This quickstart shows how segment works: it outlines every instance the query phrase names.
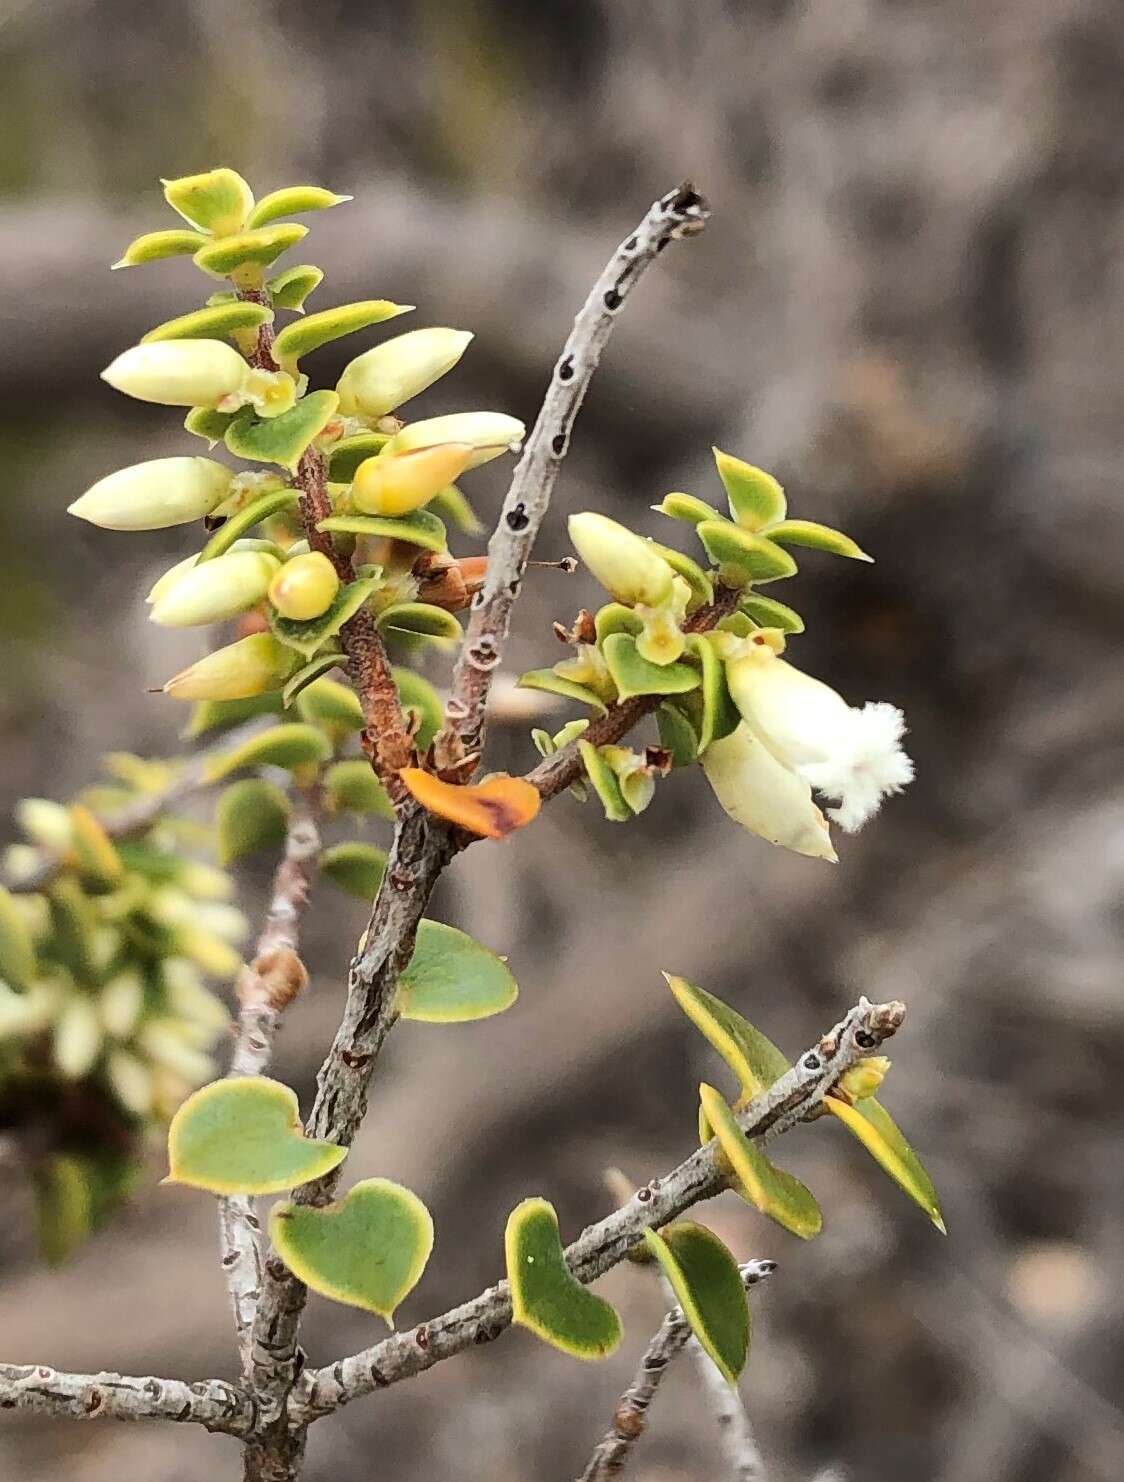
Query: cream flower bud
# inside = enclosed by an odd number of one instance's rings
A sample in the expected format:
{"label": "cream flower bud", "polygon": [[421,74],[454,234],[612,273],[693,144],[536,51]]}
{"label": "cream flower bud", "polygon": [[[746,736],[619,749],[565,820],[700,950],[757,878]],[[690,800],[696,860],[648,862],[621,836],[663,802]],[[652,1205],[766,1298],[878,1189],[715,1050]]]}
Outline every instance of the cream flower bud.
{"label": "cream flower bud", "polygon": [[299,657],[270,634],[256,633],[211,653],[172,678],[163,687],[165,693],[179,700],[224,700],[248,698],[279,689],[300,663]]}
{"label": "cream flower bud", "polygon": [[775,758],[824,795],[839,800],[839,806],[828,810],[828,816],[852,833],[878,810],[883,798],[898,792],[913,778],[913,763],[899,745],[905,728],[902,712],[887,702],[869,702],[861,709],[851,708],[831,687],[802,673],[777,655],[760,633],[751,639],[748,653],[726,663],[726,675],[731,696],[750,729]]}
{"label": "cream flower bud", "polygon": [[233,476],[232,470],[215,461],[201,456],[181,456],[146,461],[120,470],[101,479],[69,506],[69,513],[105,529],[120,531],[154,530],[192,522],[207,516],[227,495]]}
{"label": "cream flower bud", "polygon": [[721,806],[737,823],[771,843],[803,855],[837,862],[825,817],[813,801],[809,784],[774,758],[743,722],[729,736],[711,743],[701,758],[701,766]]}
{"label": "cream flower bud", "polygon": [[351,361],[345,369],[337,385],[341,415],[378,419],[388,414],[432,384],[457,364],[473,337],[472,333],[448,328],[423,328],[392,338]]}
{"label": "cream flower bud", "polygon": [[470,444],[461,442],[436,445],[408,452],[368,458],[357,467],[352,486],[351,496],[356,509],[366,514],[386,516],[401,516],[423,506],[458,477],[468,465],[475,451]]}
{"label": "cream flower bud", "polygon": [[251,367],[230,344],[220,340],[198,339],[158,341],[137,345],[120,354],[102,373],[102,378],[118,390],[139,400],[166,405],[214,408],[225,398],[240,394],[250,375]]}
{"label": "cream flower bud", "polygon": [[495,411],[451,414],[411,423],[396,434],[383,450],[383,456],[450,443],[468,443],[475,450],[466,467],[474,468],[515,448],[525,436],[525,425],[517,419]]}
{"label": "cream flower bud", "polygon": [[194,565],[158,595],[152,606],[150,619],[161,626],[186,627],[222,621],[249,610],[263,600],[280,565],[278,559],[263,552],[233,551],[216,558]]}
{"label": "cream flower bud", "polygon": [[582,560],[599,583],[617,600],[628,605],[642,604],[654,607],[666,602],[673,593],[673,571],[647,541],[608,517],[592,512],[582,512],[569,517],[568,527],[571,541]]}
{"label": "cream flower bud", "polygon": [[282,616],[297,621],[308,621],[320,616],[330,607],[339,589],[339,578],[329,558],[321,552],[309,552],[290,559],[276,571],[268,590],[269,600]]}

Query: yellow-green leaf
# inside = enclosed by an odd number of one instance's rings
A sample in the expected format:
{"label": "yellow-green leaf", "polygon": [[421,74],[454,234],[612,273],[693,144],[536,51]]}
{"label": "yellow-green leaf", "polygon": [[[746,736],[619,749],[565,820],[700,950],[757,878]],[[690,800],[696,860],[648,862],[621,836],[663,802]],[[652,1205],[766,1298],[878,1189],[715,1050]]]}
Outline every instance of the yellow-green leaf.
{"label": "yellow-green leaf", "polygon": [[[282,707],[287,709],[309,688],[334,669],[343,665],[346,661],[342,653],[335,650],[315,656],[287,681],[282,691]],[[304,712],[298,703],[298,709],[305,719],[311,720],[317,718]],[[360,724],[362,724],[362,713],[360,708]],[[347,687],[339,686],[342,690]]]}
{"label": "yellow-green leaf", "polygon": [[732,517],[741,528],[753,532],[760,531],[785,517],[787,504],[783,488],[775,478],[763,470],[719,450],[712,448],[719,475],[725,488]]}
{"label": "yellow-green leaf", "polygon": [[327,760],[331,754],[331,745],[321,729],[311,724],[295,722],[277,725],[252,737],[234,750],[219,756],[208,764],[207,779],[212,782],[219,780],[242,768],[267,765],[289,769],[297,769]]}
{"label": "yellow-green leaf", "polygon": [[287,325],[277,335],[273,349],[274,356],[279,366],[295,376],[300,358],[327,343],[360,330],[412,311],[413,305],[400,305],[384,299],[347,304],[306,316]]}
{"label": "yellow-green leaf", "polygon": [[295,265],[268,279],[266,285],[274,306],[303,314],[305,300],[320,285],[324,277],[323,271],[314,265]]}
{"label": "yellow-green leaf", "polygon": [[644,622],[634,609],[622,603],[611,602],[601,607],[595,615],[594,621],[596,642],[600,646],[612,633],[623,633],[636,637],[643,632]]}
{"label": "yellow-green leaf", "polygon": [[252,230],[284,217],[327,209],[352,200],[351,195],[340,195],[321,187],[307,185],[281,188],[266,195],[254,206],[246,219],[246,226]]}
{"label": "yellow-green leaf", "polygon": [[210,732],[228,730],[260,715],[278,713],[282,707],[281,696],[277,691],[235,700],[198,702],[193,708],[187,725],[181,734],[188,739],[195,739]]}
{"label": "yellow-green leaf", "polygon": [[379,613],[377,622],[380,631],[391,630],[445,640],[459,642],[464,634],[455,616],[443,608],[420,602],[403,602],[392,604]]}
{"label": "yellow-green leaf", "polygon": [[695,762],[698,756],[698,736],[690,720],[671,703],[662,704],[656,714],[657,726],[661,745],[672,754],[672,767],[679,768]]}
{"label": "yellow-green leaf", "polygon": [[888,1174],[925,1213],[942,1234],[947,1234],[935,1188],[928,1174],[892,1119],[877,1100],[871,1096],[852,1106],[828,1095],[823,1103],[853,1134]]}
{"label": "yellow-green leaf", "polygon": [[260,778],[250,778],[237,781],[223,791],[217,803],[215,819],[218,855],[222,865],[229,865],[246,855],[263,849],[279,847],[285,841],[290,811],[289,803],[284,793],[272,783]]}
{"label": "yellow-green leaf", "polygon": [[101,823],[89,809],[81,803],[71,805],[69,811],[73,847],[79,872],[96,886],[105,889],[120,883],[124,875],[124,867],[117,851]]}
{"label": "yellow-green leaf", "polygon": [[767,532],[769,540],[820,550],[840,556],[868,562],[874,561],[855,541],[842,532],[815,522],[800,520],[786,520],[770,527]]}
{"label": "yellow-green leaf", "polygon": [[702,679],[699,719],[698,752],[703,754],[713,741],[722,739],[733,732],[741,721],[741,717],[729,693],[726,682],[725,669],[710,638],[705,633],[688,637],[688,650],[698,662]]}
{"label": "yellow-green leaf", "polygon": [[332,811],[374,815],[392,821],[395,817],[395,812],[385,788],[376,776],[367,760],[357,758],[338,761],[326,771],[323,781],[324,791]]}
{"label": "yellow-green leaf", "polygon": [[704,521],[714,521],[723,519],[713,507],[695,496],[681,492],[673,492],[666,495],[660,503],[652,507],[657,512],[695,526]]}
{"label": "yellow-green leaf", "polygon": [[531,1330],[546,1343],[578,1358],[588,1360],[605,1358],[619,1347],[622,1331],[619,1315],[611,1305],[588,1290],[570,1273],[564,1258],[556,1212],[542,1197],[522,1201],[510,1214],[505,1231],[506,1268],[511,1290],[514,1322]]}
{"label": "yellow-green leaf", "polygon": [[656,1257],[696,1338],[729,1384],[734,1385],[747,1360],[750,1337],[750,1320],[744,1283],[736,1261],[721,1240],[705,1227],[686,1220],[665,1227],[661,1233],[646,1229],[644,1238],[649,1251]]}
{"label": "yellow-green leaf", "polygon": [[424,919],[419,925],[414,952],[398,982],[397,1009],[402,1018],[431,1023],[466,1022],[489,1017],[508,1009],[518,996],[517,984],[503,959],[462,932],[442,923]]}
{"label": "yellow-green leaf", "polygon": [[352,534],[398,540],[436,552],[443,552],[446,547],[446,531],[442,520],[425,509],[420,509],[400,517],[356,515],[334,515],[320,522],[318,529],[326,532]]}
{"label": "yellow-green leaf", "polygon": [[214,278],[230,278],[238,288],[255,289],[262,287],[265,268],[269,266],[285,251],[307,236],[308,228],[291,222],[228,236],[208,243],[193,254],[193,260],[198,267]]}
{"label": "yellow-green leaf", "polygon": [[8,891],[0,885],[0,980],[15,988],[24,988],[36,973],[36,956],[31,934],[19,907]]}
{"label": "yellow-green leaf", "polygon": [[637,650],[636,639],[625,633],[612,633],[602,643],[602,651],[608,668],[622,701],[636,695],[667,695],[687,693],[699,687],[701,680],[699,672],[684,663],[676,662],[664,665],[656,665],[643,658]]}
{"label": "yellow-green leaf", "polygon": [[278,639],[307,658],[311,658],[318,648],[329,639],[335,636],[360,609],[376,588],[377,580],[370,578],[361,578],[339,588],[329,607],[317,617],[306,621],[286,618],[271,609],[268,616],[271,629]]}
{"label": "yellow-green leaf", "polygon": [[802,1239],[809,1239],[819,1234],[822,1227],[822,1215],[816,1199],[798,1179],[773,1165],[761,1149],[745,1135],[726,1102],[716,1089],[704,1083],[700,1087],[700,1099],[703,1114],[737,1179],[737,1192],[756,1208]]}
{"label": "yellow-green leaf", "polygon": [[432,1249],[434,1236],[432,1218],[424,1203],[411,1191],[384,1178],[371,1178],[354,1185],[340,1201],[322,1208],[281,1202],[270,1213],[270,1236],[284,1263],[307,1287],[328,1298],[378,1314],[391,1324],[395,1310],[420,1279]]}
{"label": "yellow-green leaf", "polygon": [[711,559],[718,564],[724,576],[729,576],[733,583],[741,585],[749,581],[768,582],[793,576],[798,568],[789,554],[769,539],[726,521],[702,521],[695,529]]}
{"label": "yellow-green leaf", "polygon": [[211,448],[224,439],[227,430],[237,413],[223,413],[209,407],[195,407],[188,411],[183,424],[186,431],[207,441]]}
{"label": "yellow-green leaf", "polygon": [[347,841],[333,846],[323,852],[320,863],[321,873],[341,890],[369,904],[374,898],[382,882],[387,858],[385,851],[363,841]]}
{"label": "yellow-green leaf", "polygon": [[[296,697],[296,705],[302,719],[315,724],[349,730],[361,730],[366,723],[361,703],[350,685],[319,676]],[[335,656],[338,665],[341,656]]]}
{"label": "yellow-green leaf", "polygon": [[36,1236],[42,1257],[52,1268],[63,1264],[92,1233],[94,1221],[91,1183],[84,1161],[66,1154],[56,1154],[48,1159],[36,1172],[34,1180]]}
{"label": "yellow-green leaf", "polygon": [[428,508],[460,532],[471,535],[480,535],[485,527],[475,512],[470,502],[456,484],[450,484],[438,492],[429,502]]}
{"label": "yellow-green leaf", "polygon": [[690,589],[691,594],[687,604],[687,613],[692,614],[713,601],[713,587],[709,577],[693,559],[673,548],[665,546],[653,540],[648,541],[676,573],[686,581]]}
{"label": "yellow-green leaf", "polygon": [[739,604],[742,612],[750,617],[758,626],[777,628],[785,633],[798,634],[805,630],[804,620],[794,609],[772,598],[750,592],[743,596]]}
{"label": "yellow-green leaf", "polygon": [[178,256],[192,255],[209,241],[204,234],[196,231],[177,229],[143,234],[132,241],[127,247],[119,260],[112,265],[113,270],[134,266]]}
{"label": "yellow-green leaf", "polygon": [[719,999],[680,977],[664,973],[665,978],[679,1006],[726,1062],[736,1077],[742,1092],[741,1101],[746,1103],[768,1088],[790,1069],[789,1061],[772,1042],[739,1014]]}
{"label": "yellow-green leaf", "polygon": [[219,339],[232,337],[236,332],[252,331],[273,320],[273,311],[264,306],[247,302],[233,302],[194,311],[161,323],[142,336],[141,343],[178,339]]}
{"label": "yellow-green leaf", "polygon": [[440,696],[429,682],[413,671],[405,668],[395,667],[392,671],[401,704],[406,711],[414,713],[417,717],[416,741],[420,749],[425,750],[444,723],[443,705]]}
{"label": "yellow-green leaf", "polygon": [[274,515],[286,510],[295,508],[299,501],[299,491],[292,488],[282,488],[269,491],[247,505],[225,521],[207,542],[198,556],[197,565],[225,554],[233,545],[249,531]]}
{"label": "yellow-green leaf", "polygon": [[240,231],[253,205],[253,194],[246,180],[233,169],[222,167],[200,174],[162,181],[165,199],[172,208],[193,226],[219,236]]}
{"label": "yellow-green leaf", "polygon": [[517,681],[518,687],[524,687],[568,698],[590,707],[597,713],[603,715],[607,713],[607,707],[592,689],[560,676],[552,669],[539,669],[526,672]]}
{"label": "yellow-green leaf", "polygon": [[217,1194],[261,1195],[279,1192],[324,1176],[342,1162],[349,1150],[329,1142],[306,1138],[302,1132],[296,1095],[289,1087],[266,1077],[229,1077],[202,1088],[187,1099],[173,1117],[168,1134],[169,1174],[166,1181],[201,1188]]}
{"label": "yellow-green leaf", "polygon": [[275,463],[290,470],[295,469],[302,455],[335,416],[339,398],[335,392],[323,390],[313,392],[299,400],[291,409],[273,418],[259,419],[250,408],[245,408],[235,416],[225,434],[226,447],[236,456],[252,461]]}
{"label": "yellow-green leaf", "polygon": [[584,740],[579,740],[578,745],[588,780],[600,800],[607,820],[621,823],[628,822],[634,815],[625,799],[617,776],[596,746]]}

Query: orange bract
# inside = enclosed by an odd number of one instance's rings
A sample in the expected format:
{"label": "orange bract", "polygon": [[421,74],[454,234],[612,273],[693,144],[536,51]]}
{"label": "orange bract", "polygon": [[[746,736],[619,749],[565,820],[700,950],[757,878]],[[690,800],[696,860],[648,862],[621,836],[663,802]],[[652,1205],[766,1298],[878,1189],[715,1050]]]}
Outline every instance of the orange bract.
{"label": "orange bract", "polygon": [[499,839],[530,823],[537,814],[541,805],[541,795],[530,782],[504,775],[493,777],[478,785],[454,785],[418,768],[403,768],[399,775],[414,798],[428,810],[478,835]]}

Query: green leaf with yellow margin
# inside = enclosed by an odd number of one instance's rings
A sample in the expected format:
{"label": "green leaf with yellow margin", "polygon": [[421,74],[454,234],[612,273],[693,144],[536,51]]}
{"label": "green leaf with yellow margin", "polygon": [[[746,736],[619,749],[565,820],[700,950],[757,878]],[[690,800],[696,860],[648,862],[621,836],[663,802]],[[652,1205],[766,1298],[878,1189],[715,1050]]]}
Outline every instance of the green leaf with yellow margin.
{"label": "green leaf with yellow margin", "polygon": [[0,885],[0,980],[17,989],[25,987],[36,974],[36,955],[31,933],[20,910],[11,894]]}
{"label": "green leaf with yellow margin", "polygon": [[424,919],[419,925],[414,952],[398,983],[396,1005],[401,1018],[430,1023],[467,1022],[490,1017],[511,1007],[518,995],[518,986],[504,959],[462,932],[443,923]]}
{"label": "green leaf with yellow margin", "polygon": [[209,242],[194,254],[193,259],[196,266],[212,277],[219,279],[229,278],[239,289],[259,289],[263,284],[264,272],[279,256],[307,236],[308,227],[291,222],[240,233]]}
{"label": "green leaf with yellow margin", "polygon": [[[287,709],[309,688],[334,669],[345,664],[346,660],[342,652],[334,651],[317,655],[293,675],[286,683],[281,692],[283,708]],[[306,713],[297,705],[304,718],[310,720],[316,718]],[[359,725],[363,725],[361,708]]]}
{"label": "green leaf with yellow margin", "polygon": [[293,471],[302,455],[333,418],[337,411],[339,398],[335,392],[323,390],[311,393],[301,399],[289,410],[274,418],[259,419],[251,408],[245,408],[237,414],[225,433],[226,447],[236,456],[252,461],[275,463]]}
{"label": "green leaf with yellow margin", "polygon": [[549,1345],[582,1360],[594,1360],[609,1356],[618,1348],[623,1328],[615,1308],[579,1283],[566,1266],[555,1209],[543,1198],[529,1198],[521,1202],[510,1214],[505,1231],[505,1257],[515,1323],[528,1328]]}
{"label": "green leaf with yellow margin", "polygon": [[211,408],[203,407],[196,407],[189,410],[184,420],[184,429],[190,433],[206,440],[211,448],[224,439],[227,430],[238,413],[223,413]]}
{"label": "green leaf with yellow margin", "polygon": [[558,675],[553,669],[538,669],[525,672],[517,681],[517,687],[523,687],[568,698],[590,707],[599,715],[607,714],[607,706],[592,689]]}
{"label": "green leaf with yellow margin", "polygon": [[399,540],[437,553],[446,549],[446,530],[442,521],[424,508],[401,517],[357,515],[334,515],[320,522],[317,529],[331,533],[346,533]]}
{"label": "green leaf with yellow margin", "polygon": [[351,195],[340,195],[319,186],[295,186],[279,189],[268,194],[256,203],[246,219],[245,225],[252,230],[284,217],[327,209],[353,200]]}
{"label": "green leaf with yellow margin", "polygon": [[617,776],[599,750],[593,744],[580,739],[578,745],[585,769],[586,776],[601,802],[608,821],[621,823],[628,822],[633,816],[633,812],[626,802]]}
{"label": "green leaf with yellow margin", "polygon": [[373,300],[351,303],[309,315],[288,324],[277,334],[273,348],[274,357],[280,367],[296,377],[300,357],[329,342],[411,311],[415,307],[384,300]]}
{"label": "green leaf with yellow margin", "polygon": [[724,518],[710,505],[695,496],[680,492],[673,492],[666,495],[659,504],[652,506],[654,510],[667,516],[695,526],[702,522],[720,520]]}
{"label": "green leaf with yellow margin", "polygon": [[743,595],[739,604],[741,610],[759,626],[776,628],[787,634],[798,634],[804,632],[805,626],[803,619],[794,609],[772,598],[752,592]]}
{"label": "green leaf with yellow margin", "polygon": [[686,581],[691,593],[686,610],[689,615],[712,602],[714,597],[713,586],[707,574],[693,559],[673,548],[665,546],[649,538],[649,543],[676,573]]}
{"label": "green leaf with yellow margin", "polygon": [[786,520],[770,527],[766,532],[769,540],[823,551],[836,555],[873,563],[873,558],[863,551],[855,541],[842,532],[815,522],[800,520]]}
{"label": "green leaf with yellow margin", "polygon": [[791,1068],[788,1060],[772,1042],[739,1014],[715,996],[691,984],[681,977],[665,973],[664,977],[679,1006],[726,1062],[736,1077],[741,1090],[739,1105],[746,1104],[773,1084]]}
{"label": "green leaf with yellow margin", "polygon": [[787,503],[783,489],[775,478],[763,470],[721,451],[715,447],[712,451],[718,471],[726,492],[731,515],[739,527],[751,532],[761,531],[786,517]]}
{"label": "green leaf with yellow margin", "polygon": [[698,736],[690,720],[673,704],[669,702],[660,706],[656,714],[656,721],[661,745],[671,753],[673,769],[689,765],[698,759]]}
{"label": "green leaf with yellow margin", "polygon": [[390,605],[378,613],[377,624],[381,633],[387,630],[458,642],[463,638],[463,631],[455,616],[443,608],[421,602],[403,602]]}
{"label": "green leaf with yellow margin", "polygon": [[866,1098],[852,1106],[830,1095],[824,1098],[823,1105],[841,1121],[896,1183],[925,1213],[942,1234],[947,1233],[935,1188],[927,1172],[891,1117],[873,1097]]}
{"label": "green leaf with yellow margin", "polygon": [[722,739],[732,733],[740,722],[741,717],[728,691],[724,666],[709,636],[700,634],[688,636],[688,651],[698,662],[702,678],[699,720],[698,753],[702,754],[713,741]]}
{"label": "green leaf with yellow margin", "polygon": [[640,695],[667,695],[687,693],[699,687],[702,681],[698,671],[679,661],[659,666],[646,660],[637,651],[636,639],[625,633],[612,633],[602,643],[602,651],[609,671],[616,685],[621,700]]}
{"label": "green leaf with yellow margin", "polygon": [[225,521],[206,543],[197,559],[197,565],[226,553],[235,543],[257,525],[283,511],[295,508],[299,501],[299,491],[292,488],[282,488],[269,491],[247,505]]}
{"label": "green leaf with yellow margin", "polygon": [[349,758],[333,764],[325,773],[323,780],[323,790],[331,811],[374,815],[393,822],[395,811],[384,786],[375,775],[366,758]]}
{"label": "green leaf with yellow margin", "polygon": [[722,1241],[704,1226],[686,1220],[665,1227],[660,1233],[650,1229],[643,1233],[648,1250],[656,1257],[697,1340],[729,1384],[734,1385],[746,1362],[750,1338],[750,1319],[745,1287],[736,1261]]}
{"label": "green leaf with yellow margin", "polygon": [[364,432],[337,440],[328,451],[329,463],[328,479],[333,483],[350,484],[359,465],[368,458],[377,455],[390,440],[390,433]]}
{"label": "green leaf with yellow margin", "polygon": [[117,270],[177,256],[192,255],[209,241],[203,233],[181,229],[160,231],[144,234],[133,240],[126,248],[120,259],[112,264],[111,270]]}
{"label": "green leaf with yellow margin", "polygon": [[262,305],[246,302],[235,302],[196,310],[156,325],[143,336],[140,343],[196,338],[219,339],[230,337],[237,331],[252,331],[273,320],[273,311]]}
{"label": "green leaf with yellow margin", "polygon": [[320,285],[324,277],[323,271],[314,265],[295,265],[266,280],[266,288],[275,307],[303,314],[305,300]]}
{"label": "green leaf with yellow margin", "polygon": [[419,1281],[432,1251],[434,1235],[432,1217],[423,1202],[409,1190],[385,1178],[371,1178],[355,1184],[340,1201],[322,1208],[281,1201],[271,1211],[269,1225],[272,1242],[285,1264],[307,1286],[324,1297],[380,1315],[392,1326],[394,1311]]}
{"label": "green leaf with yellow margin", "polygon": [[234,750],[217,757],[208,764],[206,778],[208,782],[218,781],[243,768],[265,765],[289,769],[297,769],[327,760],[331,755],[331,745],[321,729],[311,724],[294,722],[277,725],[252,737]]}
{"label": "green leaf with yellow margin", "polygon": [[768,582],[789,577],[796,573],[796,563],[788,553],[768,539],[729,522],[712,520],[700,523],[695,530],[711,559],[718,564],[723,574],[738,584],[749,582]]}
{"label": "green leaf with yellow margin", "polygon": [[287,618],[270,608],[268,615],[270,627],[275,637],[308,659],[329,639],[335,636],[362,607],[377,586],[377,580],[369,578],[361,578],[339,588],[335,597],[325,612],[316,618],[304,621]]}
{"label": "green leaf with yellow margin", "polygon": [[343,1162],[348,1150],[333,1143],[306,1138],[302,1131],[296,1094],[287,1086],[266,1077],[229,1077],[204,1087],[185,1100],[172,1119],[168,1132],[169,1173],[165,1182],[182,1184],[220,1194],[262,1195],[287,1190],[323,1176]]}
{"label": "green leaf with yellow margin", "polygon": [[116,849],[101,823],[89,809],[81,803],[71,805],[69,811],[72,833],[72,845],[79,871],[86,879],[102,889],[108,889],[122,881],[124,874],[124,866]]}
{"label": "green leaf with yellow margin", "polygon": [[285,841],[291,808],[286,795],[272,783],[260,778],[249,778],[237,781],[223,791],[216,806],[215,823],[218,858],[225,867],[251,853],[281,845]]}
{"label": "green leaf with yellow margin", "polygon": [[346,893],[368,904],[373,900],[381,884],[385,870],[387,857],[385,851],[363,841],[346,841],[330,847],[321,854],[320,871],[328,880]]}
{"label": "green leaf with yellow margin", "polygon": [[700,1087],[700,1098],[703,1114],[736,1178],[736,1191],[748,1202],[801,1239],[810,1239],[819,1234],[822,1227],[822,1214],[815,1198],[799,1180],[773,1165],[757,1145],[744,1134],[729,1106],[716,1089],[704,1083]]}
{"label": "green leaf with yellow margin", "polygon": [[621,632],[637,638],[644,630],[644,621],[630,606],[617,602],[610,602],[599,609],[594,618],[595,635],[597,644],[601,645],[611,634]]}

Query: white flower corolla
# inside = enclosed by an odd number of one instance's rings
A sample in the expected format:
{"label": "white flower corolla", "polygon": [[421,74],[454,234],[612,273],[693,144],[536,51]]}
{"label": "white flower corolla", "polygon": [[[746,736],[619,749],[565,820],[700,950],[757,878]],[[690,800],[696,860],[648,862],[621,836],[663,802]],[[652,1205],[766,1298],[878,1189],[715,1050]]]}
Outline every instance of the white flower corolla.
{"label": "white flower corolla", "polygon": [[848,706],[845,700],[827,685],[801,672],[780,658],[764,634],[755,634],[747,643],[743,655],[727,659],[726,672],[730,694],[751,731],[780,763],[839,806],[828,809],[828,816],[849,832],[857,831],[877,811],[883,799],[900,791],[914,777],[913,763],[900,746],[905,727],[903,712],[887,702],[869,702],[860,709]]}
{"label": "white flower corolla", "polygon": [[401,429],[384,448],[382,456],[392,456],[440,444],[467,443],[474,449],[466,467],[474,468],[509,451],[515,451],[524,438],[526,429],[521,421],[506,414],[488,411],[480,412],[447,414],[411,423]]}
{"label": "white flower corolla", "polygon": [[229,398],[237,399],[251,374],[251,368],[240,354],[224,340],[196,339],[151,342],[134,346],[121,354],[100,374],[114,388],[137,399],[165,405],[215,407]]}
{"label": "white flower corolla", "polygon": [[628,605],[641,604],[647,607],[659,607],[672,597],[674,572],[649,542],[616,521],[598,513],[586,511],[569,516],[568,529],[571,541],[583,562],[598,582],[617,600]]}
{"label": "white flower corolla", "polygon": [[812,799],[811,785],[776,759],[743,721],[730,735],[711,743],[701,758],[701,766],[721,806],[734,821],[773,844],[810,857],[837,862],[826,819]]}

